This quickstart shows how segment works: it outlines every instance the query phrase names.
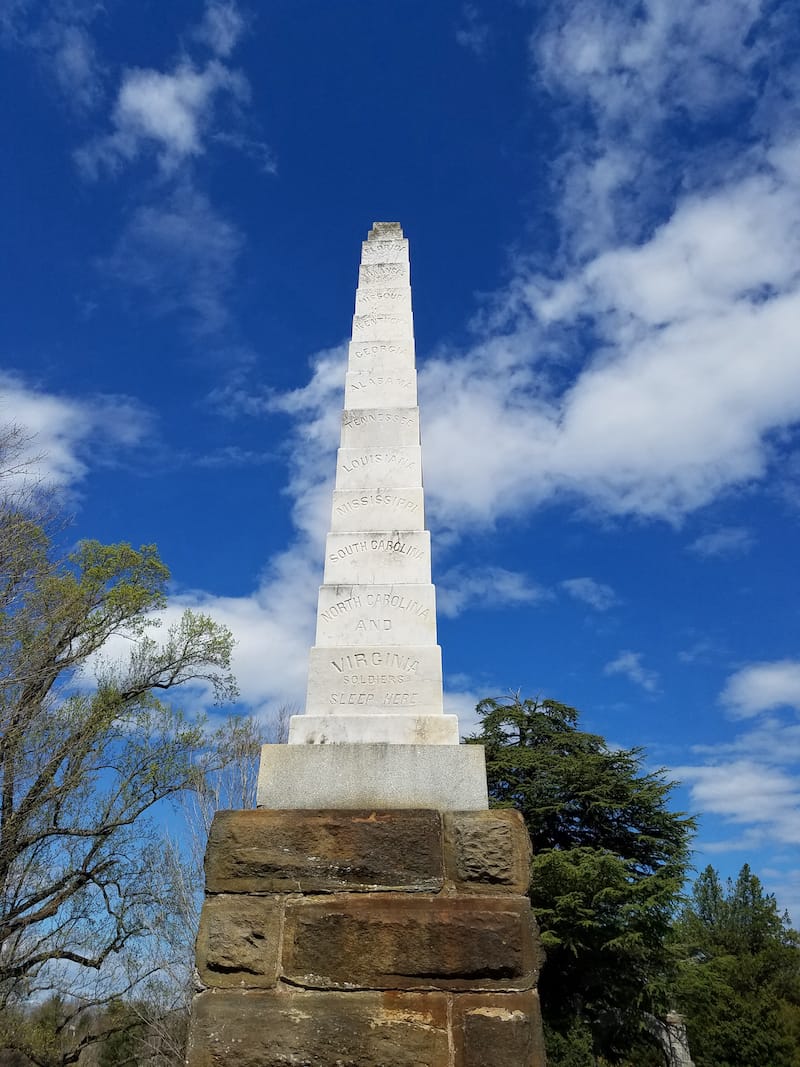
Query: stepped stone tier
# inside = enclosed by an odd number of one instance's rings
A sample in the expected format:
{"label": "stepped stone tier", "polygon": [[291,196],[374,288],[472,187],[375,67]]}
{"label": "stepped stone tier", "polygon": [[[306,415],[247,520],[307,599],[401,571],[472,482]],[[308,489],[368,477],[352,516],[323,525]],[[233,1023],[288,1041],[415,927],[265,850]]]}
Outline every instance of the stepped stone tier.
{"label": "stepped stone tier", "polygon": [[330,528],[326,543],[323,582],[319,592],[315,645],[311,648],[305,714],[292,716],[287,746],[264,746],[259,783],[258,806],[307,808],[379,806],[388,807],[487,808],[483,749],[459,745],[458,717],[444,714],[441,649],[437,643],[435,590],[431,580],[431,546],[425,520],[408,243],[398,223],[375,223],[363,245],[352,327]]}
{"label": "stepped stone tier", "polygon": [[197,973],[204,990],[193,1001],[187,1067],[417,1067],[546,1067],[536,982],[542,954],[526,894],[530,867],[530,845],[521,815],[512,811],[439,812],[430,810],[231,811],[216,813],[206,856],[206,896],[197,943]]}
{"label": "stepped stone tier", "polygon": [[441,649],[437,646],[435,592],[431,579],[430,535],[425,527],[408,242],[397,223],[376,223],[364,243],[352,327],[330,531],[326,545],[323,584],[319,593],[316,640],[310,656],[306,714],[292,718],[288,743],[384,742],[394,744],[459,744],[457,716],[443,714]]}
{"label": "stepped stone tier", "polygon": [[527,895],[531,850],[523,819],[514,811],[489,811],[483,747],[459,744],[457,719],[443,714],[441,658],[436,636],[435,599],[424,514],[407,244],[397,223],[376,223],[363,247],[331,519],[304,715],[293,716],[288,744],[263,746],[256,811],[218,812],[212,825],[206,859],[206,892],[195,953],[200,990],[193,1003],[187,1066],[197,1067],[546,1067],[536,982],[542,954]]}

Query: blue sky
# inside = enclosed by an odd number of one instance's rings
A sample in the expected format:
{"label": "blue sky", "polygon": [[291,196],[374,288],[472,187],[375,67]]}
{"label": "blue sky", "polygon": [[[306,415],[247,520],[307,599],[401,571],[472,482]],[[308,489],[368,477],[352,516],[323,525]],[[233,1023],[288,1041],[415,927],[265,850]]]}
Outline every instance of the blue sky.
{"label": "blue sky", "polygon": [[651,0],[645,3],[379,0],[282,0],[261,4],[95,0],[0,0],[3,246],[0,321],[0,416],[36,430],[42,473],[64,490],[79,536],[157,543],[174,576],[171,612],[198,605],[230,625],[238,637],[236,666],[245,705],[268,718],[280,705],[302,705],[326,529],[360,244],[373,220],[400,220],[410,241],[428,518],[433,537],[448,704],[467,729],[476,700],[514,690],[553,697],[582,709],[584,725],[619,745],[645,745],[649,760],[682,778],[677,802],[701,815],[696,865],[712,862],[727,875],[748,860],[782,902],[800,916],[800,658],[797,544],[800,521],[800,25],[795,4],[740,0]]}

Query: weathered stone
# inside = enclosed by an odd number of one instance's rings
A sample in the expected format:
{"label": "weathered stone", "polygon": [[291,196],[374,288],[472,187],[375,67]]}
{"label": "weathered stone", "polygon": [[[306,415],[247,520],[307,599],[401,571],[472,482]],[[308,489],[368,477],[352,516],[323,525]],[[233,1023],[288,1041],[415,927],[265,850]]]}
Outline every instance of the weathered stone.
{"label": "weathered stone", "polygon": [[340,811],[334,810],[254,811],[218,811],[212,824],[206,858],[207,891],[214,893],[287,892],[319,892],[405,889],[411,891],[432,891],[442,887],[443,872],[440,815],[432,810],[379,811],[371,810]]}
{"label": "weathered stone", "polygon": [[[258,787],[258,805],[265,808],[346,809],[366,808],[395,809],[481,810],[488,807],[484,748],[480,746],[451,744],[419,744],[371,743],[363,741],[343,744],[267,745],[262,750]],[[364,716],[370,723],[388,720],[391,728],[398,724],[389,716]],[[316,721],[313,716],[294,716],[291,725],[301,727],[305,720]],[[457,722],[453,716],[443,716],[446,727]],[[322,728],[326,725],[320,718],[316,722]],[[427,721],[432,724],[437,718],[432,715]],[[408,717],[409,724],[414,727],[414,718]]]}
{"label": "weathered stone", "polygon": [[195,998],[192,1011],[187,1067],[448,1067],[447,1000],[444,994],[373,993],[257,992],[208,991]]}
{"label": "weathered stone", "polygon": [[446,876],[455,882],[459,891],[496,893],[501,889],[520,894],[527,893],[530,881],[530,868],[532,855],[529,837],[521,814],[513,810],[496,809],[484,811],[450,812],[444,815]]}
{"label": "weathered stone", "polygon": [[196,951],[197,968],[200,979],[206,986],[266,988],[275,985],[277,977],[282,911],[282,903],[273,899],[256,897],[220,896],[206,899],[201,914]]}
{"label": "weathered stone", "polygon": [[320,901],[287,902],[283,941],[282,976],[294,984],[314,988],[423,989],[527,989],[534,985],[539,961],[528,899],[513,897],[414,897],[391,894],[336,898]]}
{"label": "weathered stone", "polygon": [[460,995],[453,998],[453,1030],[455,1050],[455,1067],[547,1067],[543,1040],[538,995],[534,990],[523,993]]}

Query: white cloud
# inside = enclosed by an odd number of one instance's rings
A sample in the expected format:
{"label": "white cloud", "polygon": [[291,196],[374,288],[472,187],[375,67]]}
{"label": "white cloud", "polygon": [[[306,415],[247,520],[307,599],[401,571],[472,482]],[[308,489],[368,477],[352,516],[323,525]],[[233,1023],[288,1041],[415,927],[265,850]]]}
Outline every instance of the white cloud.
{"label": "white cloud", "polygon": [[598,611],[606,611],[618,603],[618,597],[611,586],[597,581],[590,577],[578,577],[562,581],[561,586],[575,599]]}
{"label": "white cloud", "polygon": [[774,765],[744,758],[701,766],[679,766],[671,768],[674,775],[689,786],[692,803],[702,813],[715,814],[734,823],[761,827],[765,836],[785,844],[800,844],[800,792],[796,776]]}
{"label": "white cloud", "polygon": [[102,97],[102,80],[103,72],[89,28],[102,6],[87,0],[72,0],[68,5],[53,0],[49,3],[33,4],[18,0],[4,0],[0,5],[0,43],[30,49],[37,59],[42,70],[57,88],[63,102],[74,110],[85,112],[97,105]]}
{"label": "white cloud", "polygon": [[[658,208],[660,196],[671,188],[682,166],[692,173],[691,154],[683,154],[665,124],[677,119],[684,127],[755,104],[753,71],[764,57],[773,51],[773,37],[782,31],[765,14],[760,0],[726,0],[697,4],[690,0],[646,0],[635,16],[609,0],[556,0],[530,40],[535,85],[556,95],[559,106],[575,106],[574,121],[562,124],[567,133],[563,155],[553,177],[560,200],[558,212],[566,243],[577,253],[593,252],[615,237],[640,237],[643,207]],[[672,151],[668,167],[664,165],[664,140]],[[708,168],[705,158],[699,176]]]}
{"label": "white cloud", "polygon": [[605,675],[622,675],[648,692],[657,692],[659,678],[656,672],[643,666],[641,653],[625,649],[614,660],[605,665],[604,670]]}
{"label": "white cloud", "polygon": [[234,224],[221,217],[205,196],[188,185],[180,185],[167,200],[136,209],[122,233],[113,252],[101,264],[106,272],[117,279],[146,292],[158,312],[188,312],[199,332],[212,332],[224,326],[229,319],[226,298],[233,284],[235,264],[243,243],[243,236]]}
{"label": "white cloud", "polygon": [[201,24],[192,32],[195,39],[206,44],[219,56],[226,57],[230,55],[245,30],[245,20],[238,6],[231,0],[208,0]]}
{"label": "white cloud", "polygon": [[90,456],[96,462],[113,463],[120,449],[135,446],[146,436],[151,424],[150,417],[137,403],[127,398],[101,395],[81,399],[47,392],[27,384],[17,375],[0,372],[0,425],[18,425],[29,437],[25,473],[18,476],[17,485],[25,481],[61,489],[72,489],[88,474]]}
{"label": "white cloud", "polygon": [[750,531],[743,527],[724,527],[700,536],[688,545],[688,551],[703,558],[718,558],[738,555],[746,553],[755,542]]}
{"label": "white cloud", "polygon": [[720,697],[721,702],[726,705],[739,717],[751,717],[761,712],[783,707],[792,707],[800,712],[800,661],[787,659],[778,661],[755,663],[741,669],[729,678]]}
{"label": "white cloud", "polygon": [[[676,522],[727,490],[764,477],[777,447],[774,434],[800,420],[800,362],[796,356],[795,325],[800,317],[800,182],[781,164],[678,204],[671,218],[647,242],[602,252],[584,267],[554,283],[535,275],[520,275],[505,296],[512,329],[486,338],[458,359],[440,356],[422,365],[420,383],[425,415],[426,474],[435,518],[451,526],[468,521],[488,523],[566,493],[610,514],[636,514]],[[567,357],[570,333],[588,320],[602,340],[568,387],[558,390],[549,377],[550,354],[560,339]]]}
{"label": "white cloud", "polygon": [[481,59],[486,54],[490,33],[488,24],[480,16],[480,12],[474,4],[466,3],[461,8],[461,23],[456,31],[455,36],[457,43]]}
{"label": "white cloud", "polygon": [[128,69],[123,76],[112,116],[113,132],[91,142],[76,153],[76,160],[86,176],[95,177],[104,166],[114,171],[148,151],[154,151],[162,173],[172,175],[181,164],[205,152],[204,136],[212,124],[218,98],[227,95],[236,100],[246,100],[249,91],[247,82],[242,75],[215,59],[198,69],[187,59],[182,59],[169,74],[152,69]]}
{"label": "white cloud", "polygon": [[494,608],[536,603],[551,596],[548,592],[530,581],[526,575],[497,566],[476,568],[460,565],[443,573],[437,583],[437,608],[440,616],[455,617],[471,607]]}

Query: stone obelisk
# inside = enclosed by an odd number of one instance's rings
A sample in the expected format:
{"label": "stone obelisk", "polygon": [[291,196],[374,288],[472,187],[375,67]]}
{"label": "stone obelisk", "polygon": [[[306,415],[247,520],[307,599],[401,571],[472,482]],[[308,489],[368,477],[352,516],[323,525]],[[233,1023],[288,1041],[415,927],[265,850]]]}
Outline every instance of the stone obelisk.
{"label": "stone obelisk", "polygon": [[443,714],[442,660],[436,634],[435,590],[431,580],[430,536],[425,524],[408,243],[398,223],[376,223],[363,243],[350,346],[330,529],[326,543],[323,582],[319,592],[316,641],[310,653],[306,714],[292,717],[288,746],[264,746],[257,803],[264,807],[428,807],[465,810],[488,807],[482,748],[460,746],[457,716]]}
{"label": "stone obelisk", "polygon": [[436,641],[435,600],[424,515],[407,244],[397,223],[376,223],[363,244],[332,512],[304,715],[293,716],[288,744],[263,746],[256,810],[216,813],[206,855],[206,891],[195,955],[201,990],[193,1002],[187,1065],[200,1067],[545,1067],[536,980],[541,956],[529,902],[530,842],[519,812],[488,810],[483,747],[459,744],[457,720],[443,713],[441,655]]}

